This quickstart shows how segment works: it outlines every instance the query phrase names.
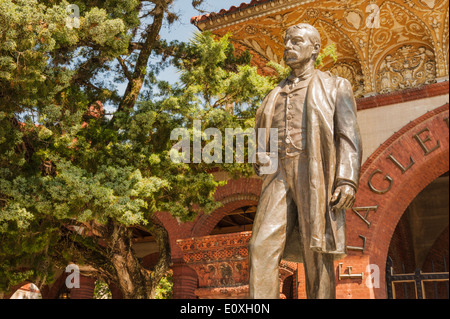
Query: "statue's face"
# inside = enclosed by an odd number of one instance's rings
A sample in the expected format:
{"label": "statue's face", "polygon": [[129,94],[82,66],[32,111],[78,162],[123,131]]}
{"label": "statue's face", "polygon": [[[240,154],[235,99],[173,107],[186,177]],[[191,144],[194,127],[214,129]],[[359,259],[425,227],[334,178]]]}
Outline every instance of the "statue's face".
{"label": "statue's face", "polygon": [[311,40],[312,38],[311,30],[305,29],[292,28],[287,31],[285,39],[285,43],[284,60],[286,64],[292,68],[307,63],[311,58],[313,54],[317,53],[315,48]]}

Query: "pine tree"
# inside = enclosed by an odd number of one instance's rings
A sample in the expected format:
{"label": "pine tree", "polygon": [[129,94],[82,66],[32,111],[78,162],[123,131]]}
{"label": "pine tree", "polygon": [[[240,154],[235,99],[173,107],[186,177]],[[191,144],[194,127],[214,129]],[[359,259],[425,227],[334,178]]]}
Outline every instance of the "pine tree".
{"label": "pine tree", "polygon": [[[171,131],[185,127],[193,140],[193,120],[201,120],[201,129],[217,128],[223,136],[226,128],[253,129],[255,112],[264,97],[289,70],[274,64],[274,77],[262,76],[249,64],[251,57],[247,51],[237,55],[228,35],[219,39],[208,33],[197,34],[190,43],[166,42],[158,37],[163,21],[172,22],[178,17],[171,11],[172,0],[144,1],[132,0],[74,1],[70,7],[67,1],[37,0],[0,0],[0,291],[5,291],[28,278],[40,287],[54,280],[55,269],[62,269],[72,261],[91,270],[86,274],[119,288],[124,298],[155,298],[158,284],[166,274],[171,262],[168,233],[154,218],[155,212],[167,212],[181,221],[193,220],[199,212],[210,213],[221,204],[214,202],[214,192],[223,182],[216,181],[210,172],[213,166],[225,171],[234,177],[249,176],[253,173],[249,163],[194,163],[172,162],[170,155],[175,141],[171,140]],[[142,226],[153,235],[159,247],[159,259],[152,271],[145,268],[132,249],[132,226]],[[173,85],[158,80],[158,70],[169,64],[176,66],[181,74],[179,83]],[[79,21],[71,15],[74,4],[80,11]],[[122,83],[128,83],[125,92],[121,95],[117,87]],[[191,3],[197,7],[203,2],[196,0]],[[202,147],[209,143],[204,137]],[[221,146],[223,160],[225,149]]]}

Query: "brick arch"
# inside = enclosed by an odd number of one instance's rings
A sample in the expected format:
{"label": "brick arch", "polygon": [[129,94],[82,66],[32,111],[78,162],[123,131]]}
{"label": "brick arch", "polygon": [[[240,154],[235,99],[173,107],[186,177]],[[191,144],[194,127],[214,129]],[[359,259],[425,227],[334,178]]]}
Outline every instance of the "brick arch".
{"label": "brick arch", "polygon": [[215,196],[215,200],[222,202],[223,206],[219,208],[209,215],[202,215],[196,222],[191,233],[193,237],[210,235],[210,233],[221,219],[233,211],[244,206],[257,205],[259,198],[261,189],[262,181],[261,179],[253,178],[241,178],[234,180],[228,180],[227,184],[217,189]]}
{"label": "brick arch", "polygon": [[[385,268],[389,245],[397,224],[406,209],[413,199],[429,184],[449,169],[448,104],[431,111],[411,122],[396,133],[377,149],[363,165],[357,198],[352,210],[347,213],[347,229],[348,245],[355,246],[362,246],[360,236],[366,237],[366,245],[363,255],[368,256],[368,263],[378,265],[380,272],[380,289],[373,290],[373,297],[378,298],[385,298]],[[429,139],[424,143],[428,150],[432,150],[439,143],[439,147],[425,155],[425,151],[418,140],[417,135],[422,140]],[[404,172],[390,157],[394,157],[397,162],[403,166]],[[409,168],[411,158],[415,161]],[[351,257],[359,253],[352,253]],[[358,211],[360,216],[353,212]]]}
{"label": "brick arch", "polygon": [[206,236],[210,234],[212,230],[213,230],[220,220],[233,211],[242,207],[256,205],[258,204],[258,200],[252,199],[243,199],[239,200],[238,198],[243,196],[233,196],[236,200],[231,201],[215,211],[212,215],[204,215],[203,218],[199,222],[194,229],[193,234],[194,232],[194,237]]}
{"label": "brick arch", "polygon": [[232,179],[228,180],[226,185],[217,188],[215,195],[215,200],[225,204],[210,214],[199,214],[194,221],[185,222],[181,223],[167,212],[159,212],[155,213],[155,221],[164,226],[169,233],[169,240],[171,249],[172,259],[180,263],[183,258],[183,254],[176,240],[192,237],[198,237],[208,235],[219,221],[228,213],[238,208],[249,205],[256,205],[261,191],[262,180],[258,178],[240,178],[238,179]]}
{"label": "brick arch", "polygon": [[178,222],[173,216],[166,212],[157,212],[155,215],[155,220],[165,227],[169,234],[169,239],[173,264],[172,268],[174,273],[174,285],[173,296],[175,299],[184,298],[196,298],[194,291],[198,286],[198,280],[196,271],[185,263],[183,259],[183,252],[178,244],[178,240],[193,237],[198,237],[208,235],[218,222],[226,214],[237,208],[248,205],[255,205],[259,196],[261,188],[261,180],[254,178],[243,178],[234,180],[228,180],[226,185],[220,187],[216,190],[215,197],[216,201],[220,201],[225,205],[208,215],[204,214],[198,215],[194,221],[182,223]]}
{"label": "brick arch", "polygon": [[9,289],[8,293],[5,293],[3,297],[3,299],[10,299],[15,292],[23,286],[27,284],[33,283],[33,282],[29,280],[25,280],[20,283],[15,285]]}

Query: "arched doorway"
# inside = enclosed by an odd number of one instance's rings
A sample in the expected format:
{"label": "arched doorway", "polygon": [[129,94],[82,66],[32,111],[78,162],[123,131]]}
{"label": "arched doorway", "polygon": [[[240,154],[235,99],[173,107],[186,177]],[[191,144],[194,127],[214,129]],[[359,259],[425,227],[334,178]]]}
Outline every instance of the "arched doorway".
{"label": "arched doorway", "polygon": [[[388,253],[387,276],[386,280],[389,285],[388,298],[403,299],[415,299],[419,298],[434,299],[448,299],[448,282],[442,279],[446,276],[438,275],[448,271],[449,249],[448,235],[449,223],[449,200],[448,196],[449,188],[449,176],[448,172],[439,177],[422,190],[410,204],[402,216],[392,237]],[[423,291],[417,290],[413,275],[418,269],[423,273],[431,273],[436,274],[434,280],[429,280],[419,284],[423,286]],[[390,266],[394,274],[410,274],[411,281],[393,282],[389,284],[391,277]],[[421,292],[420,297],[417,292]]]}
{"label": "arched doorway", "polygon": [[[359,188],[355,204],[347,215],[347,233],[349,254],[343,261],[345,267],[354,266],[354,272],[364,271],[369,265],[379,268],[380,279],[377,285],[369,286],[365,280],[351,282],[352,289],[347,285],[338,286],[338,298],[386,298],[386,283],[385,279],[386,265],[390,245],[397,226],[405,212],[417,196],[429,185],[449,170],[449,147],[448,104],[429,112],[408,124],[390,138],[373,153],[363,165]],[[342,285],[350,281],[341,281]],[[358,295],[351,295],[355,291]]]}
{"label": "arched doorway", "polygon": [[38,287],[33,283],[26,283],[15,291],[10,298],[11,299],[42,299],[42,296],[40,291]]}

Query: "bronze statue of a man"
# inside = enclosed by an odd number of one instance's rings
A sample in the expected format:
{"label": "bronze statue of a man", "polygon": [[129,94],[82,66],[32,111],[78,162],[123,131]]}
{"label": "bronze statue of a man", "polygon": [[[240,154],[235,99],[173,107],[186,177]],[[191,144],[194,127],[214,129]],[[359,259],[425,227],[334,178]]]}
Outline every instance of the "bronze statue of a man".
{"label": "bronze statue of a man", "polygon": [[[269,93],[258,110],[256,117],[256,131],[263,129],[268,132],[275,127],[278,132],[278,165],[276,172],[264,175],[261,194],[253,227],[253,233],[249,245],[249,288],[250,298],[279,298],[280,290],[278,267],[281,259],[304,263],[307,297],[315,299],[335,299],[335,275],[334,260],[341,258],[346,254],[345,211],[353,205],[358,185],[362,153],[360,135],[356,117],[356,106],[351,86],[348,80],[314,69],[314,63],[320,51],[320,35],[315,28],[307,24],[298,24],[286,30],[284,61],[292,70],[291,75]],[[255,171],[259,176],[263,164],[257,160]],[[267,151],[270,135],[266,134],[265,148]]]}

